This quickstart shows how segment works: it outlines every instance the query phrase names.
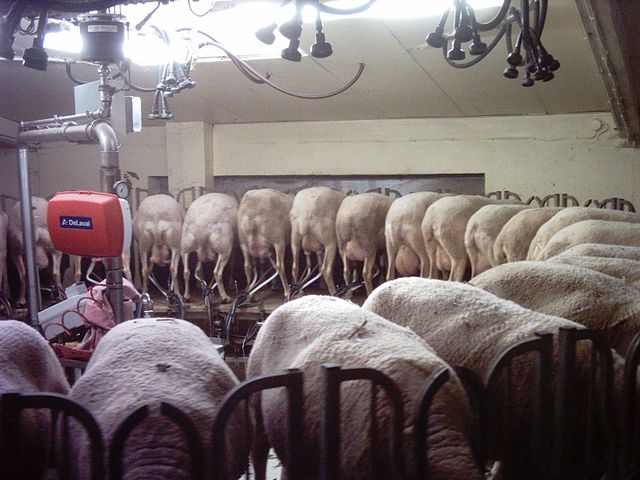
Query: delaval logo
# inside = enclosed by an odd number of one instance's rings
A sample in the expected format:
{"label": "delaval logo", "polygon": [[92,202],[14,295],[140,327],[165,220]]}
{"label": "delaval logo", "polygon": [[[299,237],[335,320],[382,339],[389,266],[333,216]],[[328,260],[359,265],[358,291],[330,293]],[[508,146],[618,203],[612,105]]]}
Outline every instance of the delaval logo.
{"label": "delaval logo", "polygon": [[61,228],[74,229],[87,229],[85,230],[93,229],[92,221],[91,217],[65,216],[60,216],[59,219]]}

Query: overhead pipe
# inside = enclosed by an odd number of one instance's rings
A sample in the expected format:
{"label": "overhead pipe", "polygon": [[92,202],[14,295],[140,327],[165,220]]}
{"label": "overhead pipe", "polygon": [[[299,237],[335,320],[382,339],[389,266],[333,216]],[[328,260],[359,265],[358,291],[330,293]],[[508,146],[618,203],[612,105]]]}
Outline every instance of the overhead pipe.
{"label": "overhead pipe", "polygon": [[[110,123],[102,118],[85,125],[69,125],[31,130],[22,130],[34,122],[23,122],[17,135],[20,188],[23,222],[23,233],[25,248],[27,278],[29,295],[28,312],[31,325],[35,327],[39,325],[37,315],[41,308],[38,274],[35,259],[35,244],[33,240],[33,227],[27,158],[27,150],[29,146],[48,142],[65,141],[75,143],[98,143],[100,147],[100,190],[107,193],[113,193],[113,185],[120,180],[119,155],[119,147],[116,134]],[[123,304],[124,300],[123,287],[123,263],[121,257],[105,258],[107,278],[108,297],[113,309],[116,325],[124,320]],[[110,101],[102,103],[102,107],[110,108]],[[103,113],[109,115],[108,111]]]}

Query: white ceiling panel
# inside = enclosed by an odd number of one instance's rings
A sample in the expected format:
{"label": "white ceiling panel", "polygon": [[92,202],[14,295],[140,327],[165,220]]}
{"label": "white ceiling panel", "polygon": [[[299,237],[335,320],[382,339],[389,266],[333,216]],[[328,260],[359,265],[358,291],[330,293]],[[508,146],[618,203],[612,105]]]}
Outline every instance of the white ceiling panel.
{"label": "white ceiling panel", "polygon": [[[504,42],[500,43],[489,57],[471,69],[457,70],[447,65],[440,51],[426,46],[424,40],[437,21],[437,17],[400,19],[347,18],[324,23],[327,40],[333,44],[334,55],[325,59],[306,57],[298,64],[279,59],[250,61],[257,71],[270,73],[272,81],[290,90],[307,93],[321,93],[335,90],[352,78],[360,61],[367,64],[363,77],[347,92],[329,99],[312,101],[291,98],[264,85],[252,83],[241,75],[229,61],[198,64],[191,75],[197,82],[196,88],[182,92],[168,101],[177,121],[206,121],[214,124],[289,121],[438,117],[578,112],[608,109],[607,99],[593,56],[585,39],[573,0],[554,0],[550,5],[549,17],[543,40],[547,48],[562,64],[553,81],[526,88],[520,87],[520,80],[507,80],[501,75],[506,65]],[[17,62],[0,61],[0,115],[15,120],[40,118],[73,112],[73,84],[64,73],[64,65],[50,64],[46,73],[24,68]],[[138,69],[133,78],[139,84],[152,87],[156,82],[156,68]],[[74,67],[75,74],[85,80],[96,79],[94,67]],[[306,51],[314,41],[312,25],[306,24],[301,44]],[[143,94],[143,114],[149,113],[153,94]],[[151,125],[162,122],[144,120]]]}

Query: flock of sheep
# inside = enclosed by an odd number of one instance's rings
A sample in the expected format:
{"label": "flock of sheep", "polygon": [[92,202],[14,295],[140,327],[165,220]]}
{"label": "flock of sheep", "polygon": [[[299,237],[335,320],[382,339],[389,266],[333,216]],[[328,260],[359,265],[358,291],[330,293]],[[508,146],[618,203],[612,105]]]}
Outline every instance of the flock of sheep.
{"label": "flock of sheep", "polygon": [[[174,291],[179,294],[178,268],[181,259],[183,264],[185,301],[191,298],[189,254],[197,253],[196,275],[202,279],[202,263],[215,261],[214,277],[221,301],[231,301],[224,285],[223,274],[238,240],[244,259],[244,269],[248,285],[253,281],[255,260],[269,258],[276,268],[287,297],[289,292],[289,278],[295,285],[300,279],[300,252],[304,252],[307,269],[316,255],[320,272],[330,294],[336,294],[333,272],[337,254],[342,258],[344,282],[348,285],[354,283],[353,262],[362,262],[362,277],[368,295],[372,290],[377,254],[386,249],[386,280],[392,280],[397,274],[462,281],[469,266],[471,278],[496,265],[526,260],[543,260],[588,267],[634,282],[640,274],[636,257],[606,261],[587,257],[571,247],[587,243],[640,246],[640,217],[634,213],[583,207],[557,208],[536,208],[481,196],[415,192],[394,200],[379,193],[365,193],[349,196],[326,187],[312,187],[298,192],[294,197],[272,189],[249,190],[239,202],[230,195],[219,193],[207,194],[195,200],[185,213],[181,205],[168,195],[153,195],[142,201],[133,219],[133,234],[139,246],[143,291],[147,292],[148,276],[153,265],[169,266]],[[10,210],[9,220],[0,212],[0,288],[6,260],[7,243],[22,282],[17,304],[25,302],[23,251],[19,203]],[[33,198],[38,265],[43,269],[48,263],[48,254],[52,254],[54,281],[59,286],[61,254],[53,249],[46,226],[46,199]],[[71,261],[77,281],[80,276],[80,259],[72,257]],[[285,249],[291,245],[290,273],[285,263]],[[131,280],[127,251],[125,257],[125,275]]]}
{"label": "flock of sheep", "polygon": [[[232,246],[236,228],[245,260],[247,280],[253,278],[251,259],[272,255],[286,287],[283,253],[291,235],[293,253],[301,248],[307,256],[323,251],[321,263],[330,292],[334,287],[330,270],[338,251],[345,265],[345,282],[352,282],[349,261],[364,261],[363,274],[369,295],[362,306],[331,296],[305,296],[282,305],[269,316],[257,335],[247,366],[247,378],[298,368],[304,371],[303,478],[319,478],[321,365],[327,362],[376,369],[391,378],[400,389],[405,414],[404,429],[405,472],[414,469],[412,428],[417,398],[425,381],[444,367],[450,378],[434,399],[428,426],[430,480],[480,480],[485,474],[474,445],[474,419],[465,388],[454,367],[465,367],[483,380],[497,355],[521,340],[546,332],[552,334],[555,359],[559,329],[593,329],[612,349],[615,418],[607,426],[598,412],[583,407],[591,379],[601,383],[587,347],[577,348],[573,417],[574,434],[568,440],[569,478],[593,477],[592,465],[605,463],[606,450],[595,448],[591,462],[583,461],[586,430],[592,425],[620,433],[625,353],[640,328],[640,291],[636,285],[640,274],[640,216],[633,213],[587,208],[529,208],[477,196],[416,193],[394,200],[372,192],[348,197],[320,186],[299,192],[294,198],[271,189],[250,191],[238,202],[221,194],[206,195],[195,201],[185,215],[169,196],[151,196],[142,203],[133,222],[145,270],[150,262],[175,266],[179,255],[197,251],[199,263],[217,258],[216,275],[220,277]],[[211,427],[223,396],[239,382],[222,360],[215,355],[202,330],[176,319],[145,319],[126,322],[113,328],[98,346],[83,377],[70,389],[69,396],[87,407],[99,422],[108,445],[118,424],[138,405],[151,404],[151,411],[129,442],[124,459],[126,479],[161,478],[188,479],[188,462],[179,428],[160,413],[159,402],[167,401],[189,415],[205,445],[202,469],[214,469],[210,453]],[[261,392],[252,398],[248,417],[242,408],[232,418],[225,438],[226,478],[238,478],[250,450],[258,479],[263,479],[268,449],[274,449],[287,472],[287,397],[283,388]],[[513,421],[508,425],[510,444],[492,443],[487,455],[497,461],[497,472],[509,472],[511,478],[534,480],[548,477],[548,465],[530,450],[534,363],[528,356],[514,363],[510,398]],[[369,468],[374,457],[379,478],[402,478],[390,462],[384,442],[366,447],[371,389],[359,382],[348,382],[341,387],[341,478],[371,479]],[[66,391],[51,353],[39,347],[47,361],[22,363],[3,359],[0,389]],[[13,340],[16,331],[38,345],[45,341],[17,322],[0,322],[0,359],[18,349],[37,349]],[[87,442],[79,432],[72,441],[75,478],[86,478]],[[386,246],[388,257],[387,281],[373,290],[372,279],[377,250]],[[381,400],[374,415],[384,438],[389,433],[390,406]],[[470,261],[473,278],[467,283],[436,279],[461,280]],[[550,389],[558,388],[554,362]],[[403,275],[432,276],[393,279],[396,270]],[[217,200],[229,200],[212,216]],[[251,422],[251,439],[247,438],[246,420]]]}

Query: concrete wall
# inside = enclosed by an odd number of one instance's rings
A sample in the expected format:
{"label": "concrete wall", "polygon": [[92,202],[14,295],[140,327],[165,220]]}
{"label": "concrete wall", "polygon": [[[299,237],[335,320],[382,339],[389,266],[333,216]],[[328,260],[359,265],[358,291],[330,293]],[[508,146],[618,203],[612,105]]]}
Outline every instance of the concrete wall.
{"label": "concrete wall", "polygon": [[[485,173],[486,191],[510,190],[526,196],[566,192],[574,195],[582,202],[590,198],[602,199],[613,196],[624,197],[640,208],[640,150],[624,147],[613,128],[611,116],[607,113],[569,115],[448,119],[434,119],[217,125],[213,129],[213,140],[210,126],[197,122],[170,125],[168,131],[163,127],[145,127],[142,133],[129,135],[121,153],[121,169],[135,171],[142,177],[135,184],[146,189],[148,176],[169,176],[182,165],[181,156],[189,155],[180,176],[170,181],[170,185],[183,186],[185,177],[202,187],[217,175],[304,175]],[[34,176],[34,191],[43,197],[63,189],[98,188],[98,151],[96,147],[49,143],[40,150],[32,168],[40,172]],[[0,193],[18,195],[15,150],[0,150]]]}
{"label": "concrete wall", "polygon": [[624,147],[613,128],[613,121],[609,113],[546,116],[494,117],[455,119],[429,119],[218,125],[214,127],[214,175],[413,174],[485,173],[486,191],[510,190],[526,196],[566,192],[574,195],[582,202],[590,198],[603,199],[612,196],[624,197],[640,207],[640,150]]}

